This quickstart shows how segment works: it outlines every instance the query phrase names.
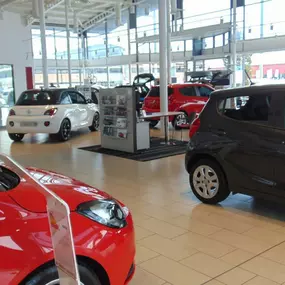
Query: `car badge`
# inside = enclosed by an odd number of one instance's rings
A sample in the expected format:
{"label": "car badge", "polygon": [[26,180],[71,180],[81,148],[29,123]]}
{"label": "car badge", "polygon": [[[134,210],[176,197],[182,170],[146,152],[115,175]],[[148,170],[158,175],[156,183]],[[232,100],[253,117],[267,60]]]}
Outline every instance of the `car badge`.
{"label": "car badge", "polygon": [[29,108],[27,111],[28,116],[29,115],[31,115],[31,110]]}

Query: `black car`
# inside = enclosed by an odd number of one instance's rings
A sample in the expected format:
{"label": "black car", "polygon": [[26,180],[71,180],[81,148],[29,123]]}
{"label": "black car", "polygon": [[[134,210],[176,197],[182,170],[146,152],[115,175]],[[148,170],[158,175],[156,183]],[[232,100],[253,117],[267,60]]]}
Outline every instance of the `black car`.
{"label": "black car", "polygon": [[273,85],[254,86],[216,91],[212,93],[210,99],[199,117],[194,120],[189,133],[190,137],[185,162],[186,169],[189,174],[191,188],[196,197],[205,203],[216,204],[227,198],[230,193],[241,193],[285,202],[285,84]]}

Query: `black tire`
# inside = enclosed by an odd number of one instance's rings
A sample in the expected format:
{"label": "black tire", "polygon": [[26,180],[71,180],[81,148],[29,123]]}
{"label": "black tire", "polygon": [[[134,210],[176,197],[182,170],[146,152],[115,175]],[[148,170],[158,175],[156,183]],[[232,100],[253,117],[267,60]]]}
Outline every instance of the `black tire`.
{"label": "black tire", "polygon": [[98,131],[99,130],[100,116],[98,112],[96,112],[93,118],[92,124],[93,125],[89,126],[89,130],[92,132]]}
{"label": "black tire", "polygon": [[22,138],[23,140],[25,134],[11,133],[7,134],[9,135],[10,139],[16,142],[18,142],[22,141]]}
{"label": "black tire", "polygon": [[[192,166],[189,172],[190,173],[189,177],[190,183],[191,188],[194,194],[198,199],[204,203],[209,204],[216,204],[224,200],[229,196],[230,192],[225,175],[221,168],[219,164],[214,161],[210,159],[201,159],[196,163]],[[203,169],[203,166],[207,166],[210,171],[208,172],[214,176],[208,175],[213,182],[216,174],[218,185],[213,192],[213,194],[207,190],[208,197],[203,197],[201,193],[201,188],[208,184],[209,179],[205,176],[200,179],[201,183],[197,182],[197,176],[199,180],[198,174],[200,169]],[[196,176],[196,182],[194,181]]]}
{"label": "black tire", "polygon": [[155,127],[158,123],[160,121],[156,120],[152,120],[151,122],[150,120],[150,128],[155,128]]}
{"label": "black tire", "polygon": [[189,119],[187,113],[183,111],[184,114],[182,115],[183,114],[175,116],[174,120],[172,122],[173,127],[177,130],[181,130],[182,128],[179,126],[182,124],[178,121],[180,121],[184,119],[180,117],[184,116],[186,124],[187,123],[189,123]]}
{"label": "black tire", "polygon": [[[69,120],[69,119],[66,118],[62,121],[61,126],[59,131],[56,135],[57,140],[62,141],[66,141],[70,138],[71,132],[71,124]],[[53,136],[54,135],[50,136],[53,137]]]}
{"label": "black tire", "polygon": [[[56,266],[55,265],[47,268],[38,272],[25,282],[23,285],[45,285],[57,280],[58,278],[58,274]],[[80,281],[85,285],[102,285],[95,273],[86,265],[84,264],[79,264],[78,266],[80,277]],[[57,284],[59,285],[59,282],[54,284],[58,285]]]}

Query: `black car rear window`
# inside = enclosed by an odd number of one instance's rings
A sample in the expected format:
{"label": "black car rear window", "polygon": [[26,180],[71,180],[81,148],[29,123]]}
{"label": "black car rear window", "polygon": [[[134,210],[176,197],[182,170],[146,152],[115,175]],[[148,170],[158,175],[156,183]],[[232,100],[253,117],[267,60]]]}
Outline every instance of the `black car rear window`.
{"label": "black car rear window", "polygon": [[58,104],[59,96],[58,92],[54,90],[48,90],[50,91],[43,90],[39,91],[35,90],[30,90],[23,92],[16,103],[16,105],[24,106],[26,105],[30,106],[31,105],[51,105]]}
{"label": "black car rear window", "polygon": [[20,183],[20,179],[15,173],[8,169],[2,166],[0,166],[0,192],[2,192],[10,190],[14,188]]}
{"label": "black car rear window", "polygon": [[[150,97],[160,97],[160,88],[158,87],[152,87],[148,95]],[[173,93],[173,88],[169,87],[168,88],[168,96],[172,95]]]}

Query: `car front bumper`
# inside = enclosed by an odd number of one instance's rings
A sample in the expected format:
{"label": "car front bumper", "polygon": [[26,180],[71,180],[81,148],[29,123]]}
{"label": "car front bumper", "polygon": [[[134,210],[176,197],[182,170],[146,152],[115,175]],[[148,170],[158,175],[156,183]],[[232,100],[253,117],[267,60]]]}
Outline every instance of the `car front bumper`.
{"label": "car front bumper", "polygon": [[[127,227],[120,229],[110,229],[74,212],[71,213],[71,218],[73,226],[74,238],[76,250],[76,254],[90,258],[98,263],[103,267],[107,274],[111,285],[127,285],[131,280],[135,271],[135,265],[134,261],[135,257],[135,238],[133,222],[130,213],[127,218]],[[81,241],[80,236],[85,237]],[[82,232],[82,226],[85,230]],[[87,234],[84,236],[83,232]]]}
{"label": "car front bumper", "polygon": [[[24,116],[9,116],[7,119],[6,128],[9,134],[10,133],[20,133],[24,134],[29,133],[45,133],[54,134],[59,132],[61,122],[56,117],[46,116],[30,116],[32,117]],[[49,126],[45,126],[45,122],[49,122]]]}

